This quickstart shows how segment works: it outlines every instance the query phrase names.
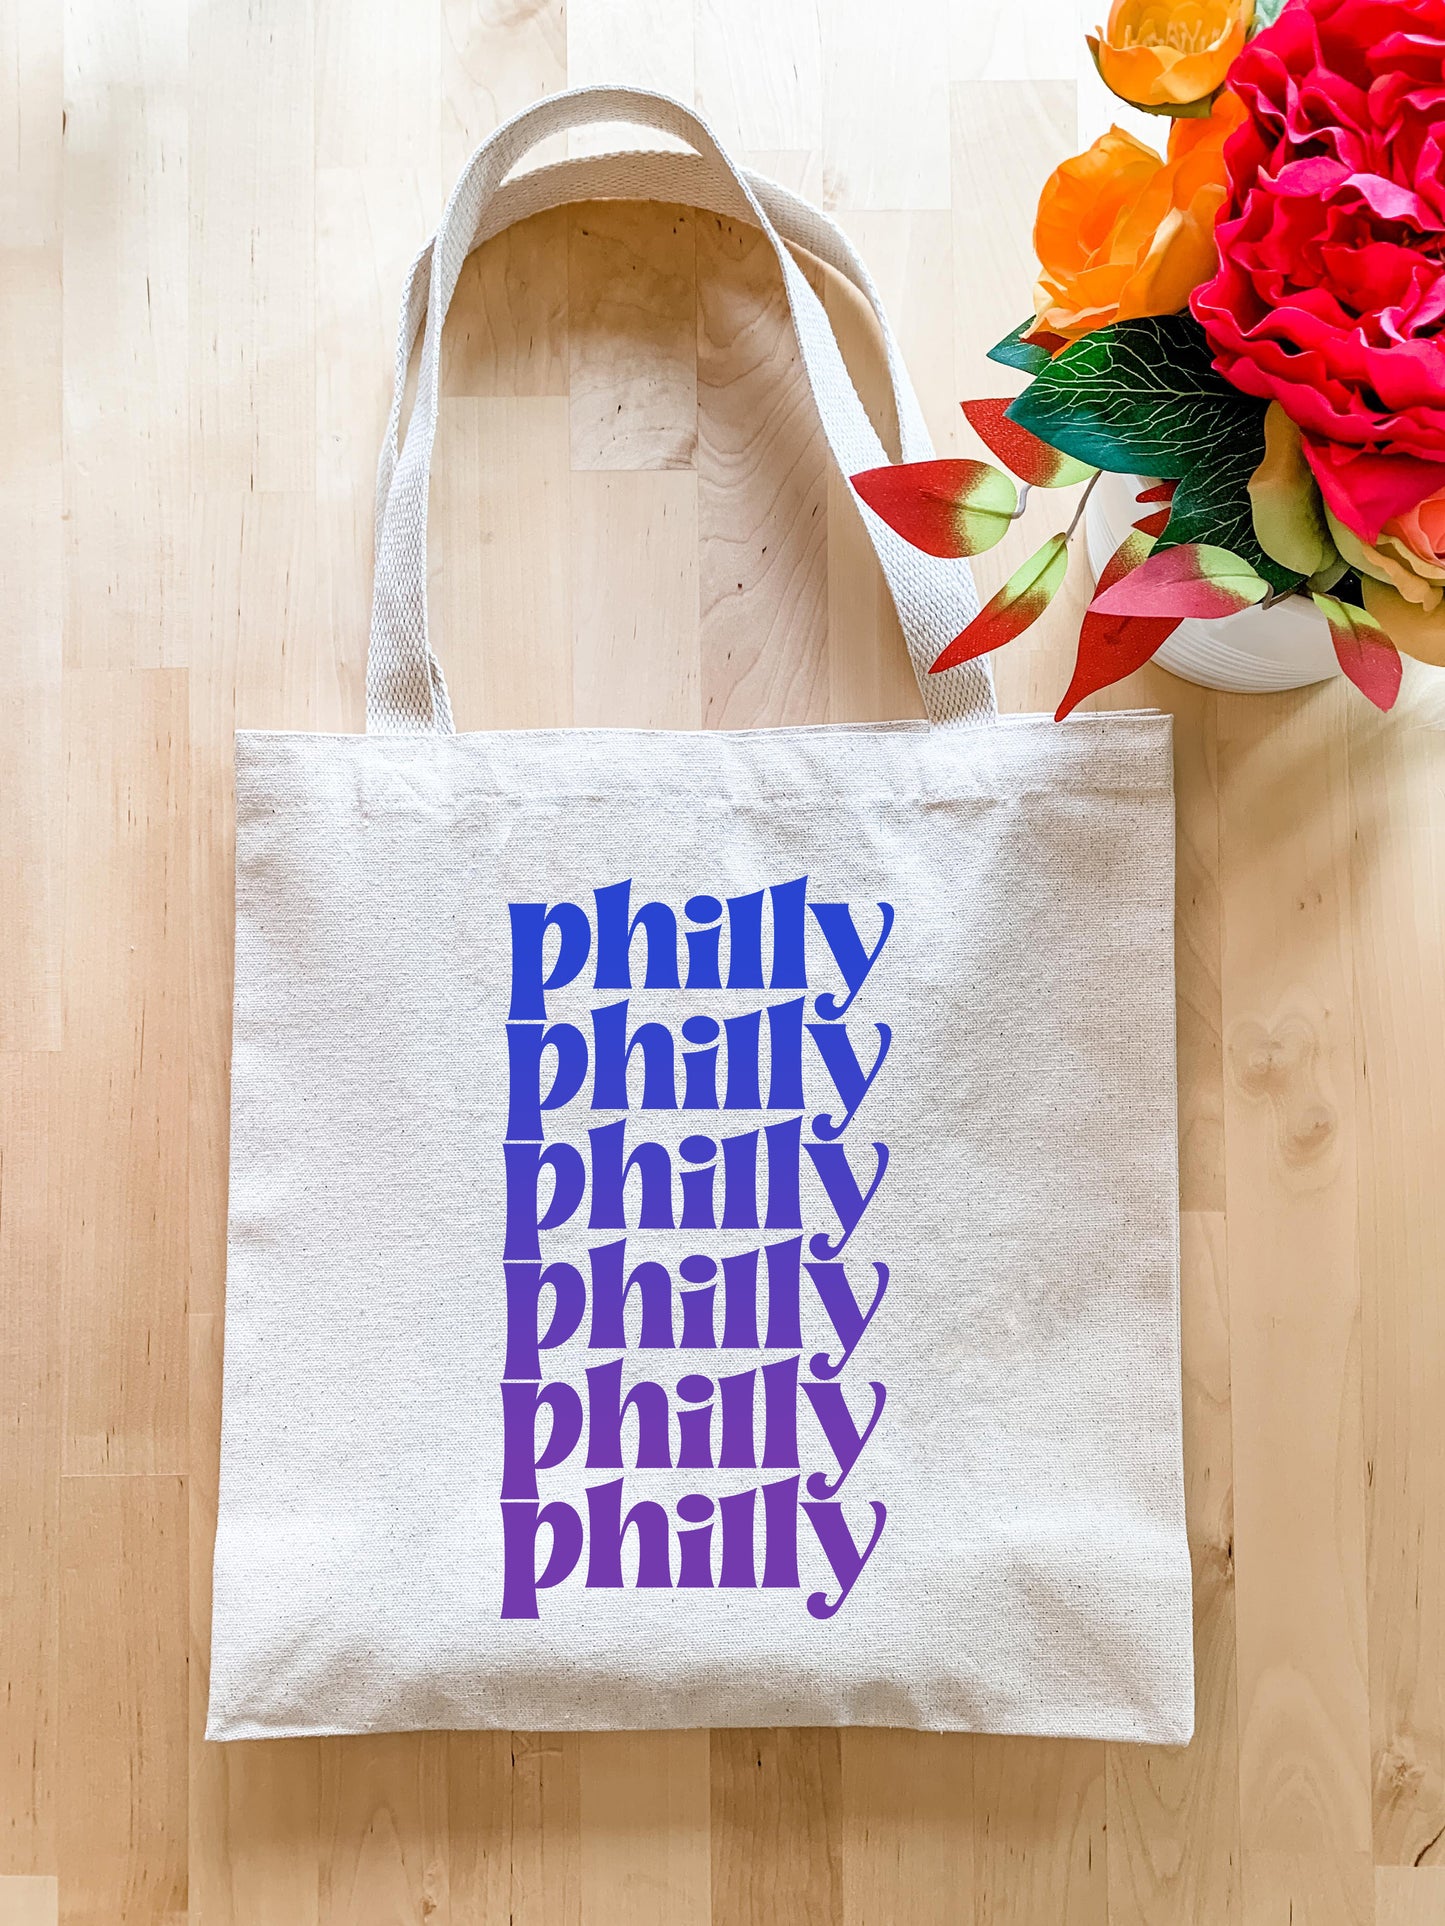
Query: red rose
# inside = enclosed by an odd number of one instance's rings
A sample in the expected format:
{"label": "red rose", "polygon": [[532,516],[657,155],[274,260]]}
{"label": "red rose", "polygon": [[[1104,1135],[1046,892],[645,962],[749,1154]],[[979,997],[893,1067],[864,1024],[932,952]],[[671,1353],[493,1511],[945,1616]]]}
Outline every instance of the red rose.
{"label": "red rose", "polygon": [[1223,149],[1230,190],[1216,229],[1221,265],[1190,299],[1215,351],[1215,366],[1236,388],[1277,401],[1304,431],[1304,448],[1326,501],[1339,520],[1373,543],[1384,523],[1445,486],[1445,60],[1445,0],[1290,0],[1276,22],[1252,40],[1230,70],[1229,85],[1244,100],[1249,117]]}

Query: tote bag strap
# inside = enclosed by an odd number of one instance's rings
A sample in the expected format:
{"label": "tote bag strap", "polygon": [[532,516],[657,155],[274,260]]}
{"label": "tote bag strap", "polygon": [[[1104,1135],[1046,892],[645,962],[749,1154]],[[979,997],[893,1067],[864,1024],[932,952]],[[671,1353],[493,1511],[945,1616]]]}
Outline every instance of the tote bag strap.
{"label": "tote bag strap", "polygon": [[[402,304],[393,403],[378,470],[375,584],[368,672],[367,727],[381,733],[451,733],[454,727],[444,678],[427,636],[426,531],[430,460],[437,422],[442,325],[464,261],[471,250],[510,224],[546,208],[585,199],[660,199],[700,206],[756,225],[770,242],[780,265],[802,360],[833,455],[845,475],[889,461],[854,389],[825,310],[785,244],[788,240],[835,267],[867,298],[883,333],[904,460],[927,460],[933,453],[923,417],[874,286],[856,252],[834,223],[788,191],[736,168],[696,113],[665,96],[598,86],[550,97],[513,118],[478,148],[453,189],[435,236],[414,261]],[[929,665],[979,607],[967,564],[924,556],[858,503],[895,602],[931,722],[991,722],[996,715],[991,676],[984,660],[932,677]],[[696,153],[617,153],[566,162],[507,181],[508,174],[531,146],[563,130],[601,122],[640,124],[690,142]],[[425,323],[416,393],[404,443],[397,447],[408,366]]]}

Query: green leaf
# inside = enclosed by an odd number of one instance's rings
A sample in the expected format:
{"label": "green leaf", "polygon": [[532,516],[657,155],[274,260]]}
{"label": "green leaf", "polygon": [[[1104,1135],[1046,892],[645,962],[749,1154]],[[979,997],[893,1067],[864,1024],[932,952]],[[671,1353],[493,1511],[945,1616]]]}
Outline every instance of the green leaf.
{"label": "green leaf", "polygon": [[1251,38],[1269,26],[1273,25],[1286,4],[1288,0],[1256,0],[1253,19],[1250,30]]}
{"label": "green leaf", "polygon": [[1031,343],[1023,338],[1027,334],[1037,332],[1039,324],[1031,314],[990,350],[987,357],[1005,365],[1020,369],[1030,375],[1035,375],[1049,365],[1051,357],[1047,349]]}
{"label": "green leaf", "polygon": [[1332,591],[1349,573],[1348,566],[1341,557],[1336,556],[1332,562],[1305,579],[1304,589],[1312,593]]}
{"label": "green leaf", "polygon": [[1264,419],[1265,453],[1249,484],[1253,527],[1265,553],[1288,569],[1297,569],[1311,580],[1341,562],[1328,526],[1318,486],[1304,454],[1300,429],[1276,401],[1269,402]]}
{"label": "green leaf", "polygon": [[1242,394],[1215,372],[1203,329],[1188,313],[1121,322],[1090,333],[1049,361],[1009,410],[1009,417],[1061,450],[1102,469],[1177,481],[1170,521],[1160,547],[1192,542],[1228,549],[1242,558],[1276,590],[1293,589],[1302,578],[1265,554],[1254,533],[1249,483],[1263,457],[1265,401]]}

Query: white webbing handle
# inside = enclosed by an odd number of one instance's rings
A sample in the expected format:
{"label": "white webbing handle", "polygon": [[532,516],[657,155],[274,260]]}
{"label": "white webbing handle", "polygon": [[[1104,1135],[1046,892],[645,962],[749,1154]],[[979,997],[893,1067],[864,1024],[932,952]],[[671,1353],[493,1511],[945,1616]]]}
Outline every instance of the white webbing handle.
{"label": "white webbing handle", "polygon": [[[693,111],[663,96],[612,88],[588,88],[552,97],[514,117],[477,149],[452,192],[435,237],[413,262],[402,306],[393,403],[378,470],[375,590],[368,674],[368,728],[375,732],[450,732],[453,726],[444,678],[427,639],[426,526],[430,458],[437,422],[441,329],[462,265],[471,250],[512,223],[547,208],[585,199],[657,199],[704,207],[761,228],[780,264],[802,359],[832,452],[845,475],[889,460],[852,386],[825,311],[783,241],[805,248],[848,278],[868,300],[883,332],[904,460],[928,459],[934,450],[876,290],[854,249],[834,223],[788,191],[737,169]],[[858,504],[893,595],[931,721],[991,721],[997,711],[986,661],[931,678],[928,666],[979,607],[967,564],[924,557]],[[691,142],[697,153],[625,152],[566,162],[507,181],[506,176],[531,146],[564,129],[601,121],[642,124]],[[408,363],[424,319],[425,334],[415,400],[404,446],[397,445]]]}

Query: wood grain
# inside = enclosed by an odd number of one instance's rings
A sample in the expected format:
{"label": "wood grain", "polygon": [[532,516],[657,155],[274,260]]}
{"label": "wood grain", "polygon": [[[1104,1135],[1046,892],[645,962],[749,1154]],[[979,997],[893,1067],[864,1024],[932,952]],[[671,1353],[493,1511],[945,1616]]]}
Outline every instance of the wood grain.
{"label": "wood grain", "polygon": [[54,1875],[14,1875],[0,1875],[0,1926],[57,1926],[59,1901],[58,1881]]}
{"label": "wood grain", "polygon": [[[1441,1197],[1445,678],[1411,668],[1397,715],[1383,720],[1333,686],[1262,700],[1217,697],[1149,669],[1099,701],[1173,713],[1179,806],[1178,947],[1186,1454],[1197,1620],[1198,1734],[1184,1751],[866,1731],[435,1735],[208,1747],[204,1727],[224,1290],[234,728],[361,725],[375,465],[402,274],[471,145],[513,110],[567,83],[618,77],[692,97],[746,160],[829,204],[861,247],[892,311],[941,450],[977,453],[956,401],[1011,386],[983,351],[1027,309],[1037,187],[1075,142],[1073,5],[843,0],[355,0],[0,0],[0,351],[8,410],[0,485],[0,1701],[0,1926],[384,1926],[812,1926],[1431,1926],[1445,1918],[1445,1208]],[[729,726],[916,715],[920,703],[867,541],[810,414],[775,266],[749,230],[688,209],[555,211],[489,244],[464,271],[447,340],[432,529],[432,605],[461,725]],[[1052,709],[1067,680],[1083,579],[997,665],[1005,707]],[[884,440],[892,439],[876,339],[856,296],[810,266]],[[1040,499],[977,573],[986,593],[1052,528],[1064,502]]]}
{"label": "wood grain", "polygon": [[42,1053],[0,1055],[0,1087],[5,1129],[0,1149],[0,1435],[0,1619],[6,1691],[0,1737],[0,1871],[18,1877],[53,1875],[56,1864],[56,1788],[58,1760],[62,1402],[64,1354],[56,1241],[51,1215],[50,1146],[54,1059]]}
{"label": "wood grain", "polygon": [[1231,1389],[1234,1434],[1240,1773],[1246,1904],[1255,1872],[1277,1905],[1305,1878],[1307,1903],[1321,1880],[1362,1903],[1370,1888],[1371,1804],[1365,1601],[1364,1463],[1360,1379],[1360,1287],[1357,1244],[1358,1148],[1354,1123],[1354,985],[1350,885],[1350,825],[1343,689],[1330,686],[1301,698],[1220,701],[1221,871],[1225,1032],[1225,1164],[1233,1343]]}
{"label": "wood grain", "polygon": [[697,222],[698,291],[697,454],[703,713],[705,726],[741,728],[826,717],[826,516],[828,457],[797,356],[777,263],[758,231],[700,213]]}

